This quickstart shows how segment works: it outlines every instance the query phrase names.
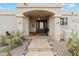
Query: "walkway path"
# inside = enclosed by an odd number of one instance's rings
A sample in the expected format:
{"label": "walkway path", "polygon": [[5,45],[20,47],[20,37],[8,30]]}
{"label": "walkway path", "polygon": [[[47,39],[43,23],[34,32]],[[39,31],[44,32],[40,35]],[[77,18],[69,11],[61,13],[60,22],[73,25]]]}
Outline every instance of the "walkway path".
{"label": "walkway path", "polygon": [[51,48],[47,41],[45,37],[40,37],[42,36],[38,37],[33,37],[31,42],[30,43],[30,44],[28,48],[27,56],[53,56],[53,54],[51,50]]}

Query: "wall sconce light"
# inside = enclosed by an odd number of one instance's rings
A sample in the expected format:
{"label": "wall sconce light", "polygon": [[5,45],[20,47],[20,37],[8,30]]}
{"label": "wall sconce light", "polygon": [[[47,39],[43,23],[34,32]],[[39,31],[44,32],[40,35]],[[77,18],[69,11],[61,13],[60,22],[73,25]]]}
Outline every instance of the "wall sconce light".
{"label": "wall sconce light", "polygon": [[38,18],[39,21],[41,18]]}
{"label": "wall sconce light", "polygon": [[40,20],[41,20],[41,18],[39,14],[37,19]]}

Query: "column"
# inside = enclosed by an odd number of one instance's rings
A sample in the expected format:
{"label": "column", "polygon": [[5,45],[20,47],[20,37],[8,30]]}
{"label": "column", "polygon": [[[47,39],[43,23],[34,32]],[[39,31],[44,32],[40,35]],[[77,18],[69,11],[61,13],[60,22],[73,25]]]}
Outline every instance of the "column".
{"label": "column", "polygon": [[23,26],[24,35],[27,36],[29,35],[29,18],[28,17],[24,17],[24,21],[23,24],[24,28]]}
{"label": "column", "polygon": [[60,17],[58,16],[59,17],[55,16],[55,17],[54,21],[55,19],[54,24],[54,38],[58,43],[60,40]]}
{"label": "column", "polygon": [[21,32],[23,32],[23,17],[21,16],[17,16],[17,30]]}
{"label": "column", "polygon": [[17,19],[17,30],[24,33],[24,36],[28,36],[29,34],[29,18],[27,17],[22,16],[18,16]]}
{"label": "column", "polygon": [[49,18],[49,24],[48,22],[49,26],[49,36],[52,36],[53,38],[54,32],[54,18],[52,17]]}

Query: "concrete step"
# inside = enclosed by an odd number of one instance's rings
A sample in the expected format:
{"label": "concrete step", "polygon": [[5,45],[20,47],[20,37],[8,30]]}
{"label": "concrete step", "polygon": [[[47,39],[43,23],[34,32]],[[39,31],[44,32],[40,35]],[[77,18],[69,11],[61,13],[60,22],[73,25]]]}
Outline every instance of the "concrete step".
{"label": "concrete step", "polygon": [[54,56],[52,52],[53,51],[27,51],[30,52],[26,55],[29,56]]}

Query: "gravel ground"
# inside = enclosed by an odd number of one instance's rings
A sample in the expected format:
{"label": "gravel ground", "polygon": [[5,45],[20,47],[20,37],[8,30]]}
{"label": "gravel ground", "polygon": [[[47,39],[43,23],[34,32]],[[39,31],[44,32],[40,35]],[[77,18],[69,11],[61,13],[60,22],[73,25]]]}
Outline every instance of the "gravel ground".
{"label": "gravel ground", "polygon": [[56,55],[59,56],[70,56],[72,55],[68,52],[67,45],[66,47],[67,42],[63,41],[57,42],[49,40],[50,41],[48,41],[51,47],[52,52]]}

